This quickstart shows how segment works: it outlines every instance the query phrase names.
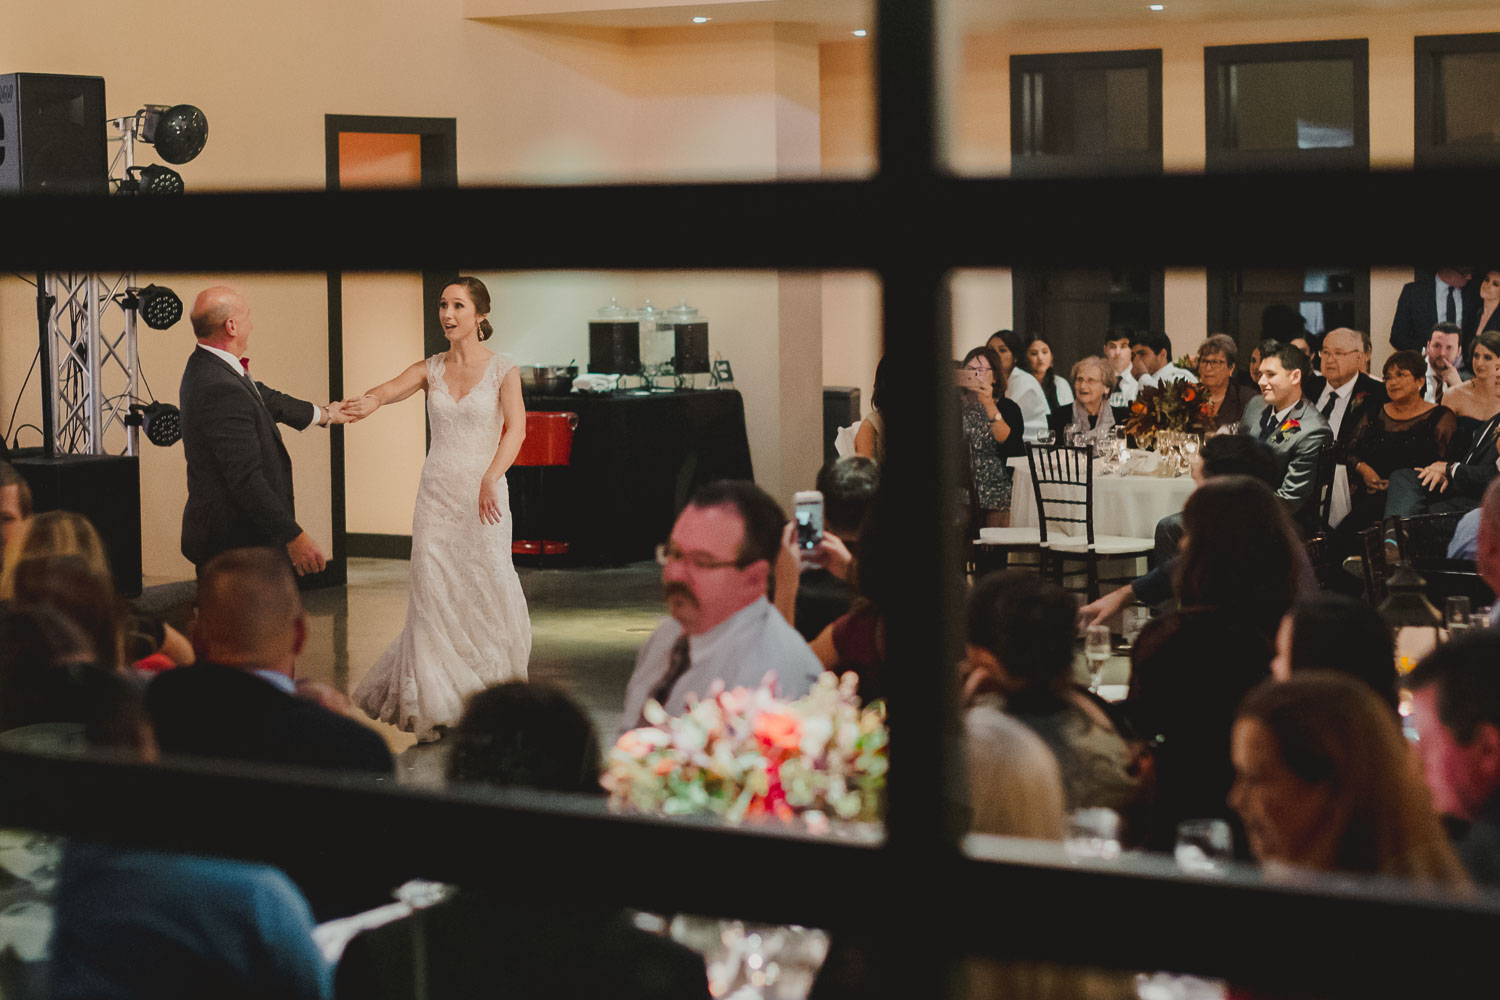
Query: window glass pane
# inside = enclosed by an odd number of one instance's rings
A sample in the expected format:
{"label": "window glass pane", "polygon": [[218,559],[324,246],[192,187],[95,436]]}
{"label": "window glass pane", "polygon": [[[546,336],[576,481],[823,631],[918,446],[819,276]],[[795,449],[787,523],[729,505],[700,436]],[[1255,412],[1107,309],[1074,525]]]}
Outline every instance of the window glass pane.
{"label": "window glass pane", "polygon": [[1239,63],[1228,67],[1230,126],[1228,140],[1230,148],[1244,150],[1268,150],[1346,148],[1355,146],[1354,63],[1350,59]]}
{"label": "window glass pane", "polygon": [[1438,58],[1440,115],[1441,128],[1437,140],[1439,144],[1463,145],[1500,143],[1500,104],[1495,99],[1495,82],[1500,79],[1500,52],[1445,53]]}
{"label": "window glass pane", "polygon": [[1028,94],[1026,134],[1029,138],[1027,153],[1100,155],[1115,152],[1146,152],[1149,148],[1148,71],[1143,67],[1110,69],[1062,69],[1027,73],[1024,82]]}
{"label": "window glass pane", "polygon": [[1315,335],[1340,327],[1359,328],[1357,301],[1358,276],[1353,268],[1327,267],[1251,269],[1238,272],[1237,278],[1229,283],[1229,333],[1237,338],[1242,352],[1247,352],[1263,339],[1272,338],[1284,339],[1303,329]]}

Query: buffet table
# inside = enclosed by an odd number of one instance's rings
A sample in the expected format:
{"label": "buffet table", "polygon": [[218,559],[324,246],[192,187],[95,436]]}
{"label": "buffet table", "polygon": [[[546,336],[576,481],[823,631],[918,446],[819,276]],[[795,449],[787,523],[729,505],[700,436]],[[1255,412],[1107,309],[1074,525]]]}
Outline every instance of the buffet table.
{"label": "buffet table", "polygon": [[738,390],[722,389],[643,393],[526,395],[527,410],[577,413],[578,419],[569,467],[513,467],[508,475],[519,540],[528,524],[545,523],[547,539],[569,542],[569,563],[615,564],[652,558],[656,544],[666,542],[676,516],[697,486],[720,478],[753,479],[743,400]]}
{"label": "buffet table", "polygon": [[[1103,475],[1096,461],[1094,477],[1094,515],[1096,535],[1116,535],[1150,539],[1154,537],[1156,523],[1163,517],[1180,512],[1194,486],[1194,480],[1188,475],[1172,478],[1135,475]],[[1011,526],[1032,527],[1039,523],[1029,466],[1026,457],[1012,457],[1008,463],[1014,472],[1011,514]],[[1084,492],[1080,486],[1076,492],[1081,500]]]}

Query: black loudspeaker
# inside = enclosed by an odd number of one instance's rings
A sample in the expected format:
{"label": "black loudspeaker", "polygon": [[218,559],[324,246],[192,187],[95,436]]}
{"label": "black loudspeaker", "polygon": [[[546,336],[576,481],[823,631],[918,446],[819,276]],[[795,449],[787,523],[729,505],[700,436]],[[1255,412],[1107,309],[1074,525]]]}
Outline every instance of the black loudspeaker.
{"label": "black loudspeaker", "polygon": [[594,321],[589,323],[590,337],[590,350],[588,371],[594,373],[638,375],[641,371],[640,350],[640,325],[637,321],[623,322]]}
{"label": "black loudspeaker", "polygon": [[14,457],[11,463],[30,485],[36,512],[62,509],[77,512],[88,518],[101,535],[108,552],[117,588],[122,595],[132,597],[140,594],[142,587],[141,517],[139,459],[133,456],[90,456]]}
{"label": "black loudspeaker", "polygon": [[0,193],[108,194],[108,159],[103,77],[24,73],[0,75]]}
{"label": "black loudspeaker", "polygon": [[824,460],[825,464],[838,457],[835,447],[835,438],[839,428],[850,426],[861,419],[861,392],[858,387],[836,386],[824,386],[823,391],[823,416]]}
{"label": "black loudspeaker", "polygon": [[675,339],[674,362],[674,369],[677,374],[706,373],[710,371],[708,337],[708,324],[704,322],[674,324]]}

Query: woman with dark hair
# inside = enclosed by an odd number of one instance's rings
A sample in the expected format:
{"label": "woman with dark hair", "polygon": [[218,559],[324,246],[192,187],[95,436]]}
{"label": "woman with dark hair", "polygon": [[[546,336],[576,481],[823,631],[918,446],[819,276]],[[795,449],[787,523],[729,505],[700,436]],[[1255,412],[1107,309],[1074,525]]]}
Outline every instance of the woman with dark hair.
{"label": "woman with dark hair", "polygon": [[1152,622],[1143,630],[1133,652],[1130,691],[1124,707],[1137,733],[1156,744],[1157,796],[1146,844],[1153,849],[1171,850],[1177,823],[1189,818],[1230,816],[1224,799],[1233,776],[1228,754],[1229,733],[1237,704],[1245,693],[1268,676],[1279,621],[1312,577],[1305,550],[1283,505],[1265,483],[1243,475],[1209,478],[1190,495],[1183,513],[1183,536],[1176,583],[1180,609]]}
{"label": "woman with dark hair", "polygon": [[1021,337],[1008,329],[993,333],[986,344],[997,355],[1004,378],[1003,389],[1006,396],[1017,404],[1023,417],[1025,437],[1029,439],[1047,431],[1050,412],[1042,386],[1020,361],[1026,356]]}
{"label": "woman with dark hair", "polygon": [[1443,397],[1443,404],[1454,411],[1457,421],[1457,434],[1460,441],[1472,442],[1476,432],[1500,411],[1500,330],[1481,330],[1470,346],[1470,361],[1473,373],[1473,378],[1446,392]]}
{"label": "woman with dark hair", "polygon": [[1270,666],[1272,675],[1279,680],[1287,680],[1296,673],[1311,670],[1325,670],[1343,673],[1362,681],[1395,711],[1398,707],[1397,677],[1391,632],[1377,611],[1366,602],[1341,594],[1319,593],[1300,599],[1283,618],[1276,637],[1276,655]]}
{"label": "woman with dark hair", "polygon": [[1006,378],[999,358],[990,347],[978,347],[968,352],[957,374],[960,393],[961,426],[968,459],[969,483],[982,527],[1003,527],[1009,525],[1012,471],[1005,462],[1009,456],[1022,454],[1023,419],[1018,405],[1006,396]]}
{"label": "woman with dark hair", "polygon": [[1232,732],[1232,756],[1236,774],[1229,802],[1243,822],[1252,854],[1261,861],[1316,871],[1390,875],[1466,894],[1471,885],[1442,828],[1423,780],[1411,763],[1410,752],[1393,715],[1366,685],[1345,675],[1310,670],[1281,683],[1266,683],[1251,691],[1240,706]]}
{"label": "woman with dark hair", "polygon": [[883,408],[890,392],[890,367],[883,356],[876,366],[870,404],[870,409],[856,434],[854,444],[855,454],[883,464],[885,457],[885,420]]}
{"label": "woman with dark hair", "polygon": [[417,362],[395,378],[344,404],[350,419],[365,419],[379,408],[425,390],[432,442],[423,467],[413,516],[410,595],[405,627],[356,688],[353,699],[367,715],[416,734],[420,741],[433,740],[457,720],[467,696],[495,682],[526,678],[532,636],[525,597],[512,562],[512,526],[505,473],[517,458],[527,429],[518,368],[509,356],[492,352],[481,346],[494,332],[487,318],[491,306],[489,292],[478,278],[462,277],[444,287],[437,308],[449,349]]}
{"label": "woman with dark hair", "polygon": [[1434,404],[1421,398],[1425,387],[1426,361],[1418,351],[1397,351],[1386,360],[1382,374],[1389,401],[1380,407],[1366,407],[1361,411],[1345,449],[1351,489],[1351,510],[1339,527],[1340,540],[1334,545],[1338,551],[1354,551],[1354,536],[1365,527],[1380,521],[1384,513],[1389,475],[1398,468],[1418,469],[1452,458],[1452,442],[1456,429],[1456,416],[1447,406]]}
{"label": "woman with dark hair", "polygon": [[1067,381],[1056,378],[1050,343],[1041,334],[1033,334],[1025,345],[1026,369],[1037,379],[1043,390],[1050,412],[1071,404],[1074,398]]}
{"label": "woman with dark hair", "polygon": [[858,694],[863,705],[885,696],[882,678],[885,659],[885,614],[904,594],[899,558],[890,551],[897,541],[882,530],[879,515],[880,502],[878,498],[861,522],[859,533],[859,551],[849,573],[855,596],[848,611],[837,618],[809,643],[824,669],[841,675],[852,671],[859,676]]}
{"label": "woman with dark hair", "polygon": [[453,734],[454,745],[446,769],[448,782],[485,784],[497,787],[527,787],[562,792],[602,794],[600,783],[601,754],[594,727],[582,710],[561,691],[543,684],[508,682],[480,691],[470,698]]}
{"label": "woman with dark hair", "polygon": [[1474,329],[1481,333],[1488,331],[1500,330],[1500,269],[1491,268],[1487,270],[1484,278],[1479,287],[1480,309],[1477,324]]}

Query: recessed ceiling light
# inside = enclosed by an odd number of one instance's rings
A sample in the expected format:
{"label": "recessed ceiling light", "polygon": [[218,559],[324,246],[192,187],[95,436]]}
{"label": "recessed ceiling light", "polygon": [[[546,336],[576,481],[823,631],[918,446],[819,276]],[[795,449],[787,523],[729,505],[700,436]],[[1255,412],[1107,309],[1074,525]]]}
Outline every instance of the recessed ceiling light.
{"label": "recessed ceiling light", "polygon": [[1152,11],[1161,11],[1165,9],[1165,4],[1150,4],[1148,8]]}
{"label": "recessed ceiling light", "polygon": [[691,20],[696,24],[701,24],[709,22],[712,18],[704,16],[696,16]]}
{"label": "recessed ceiling light", "polygon": [[866,29],[858,29],[851,32],[856,37],[866,37],[868,33]]}

